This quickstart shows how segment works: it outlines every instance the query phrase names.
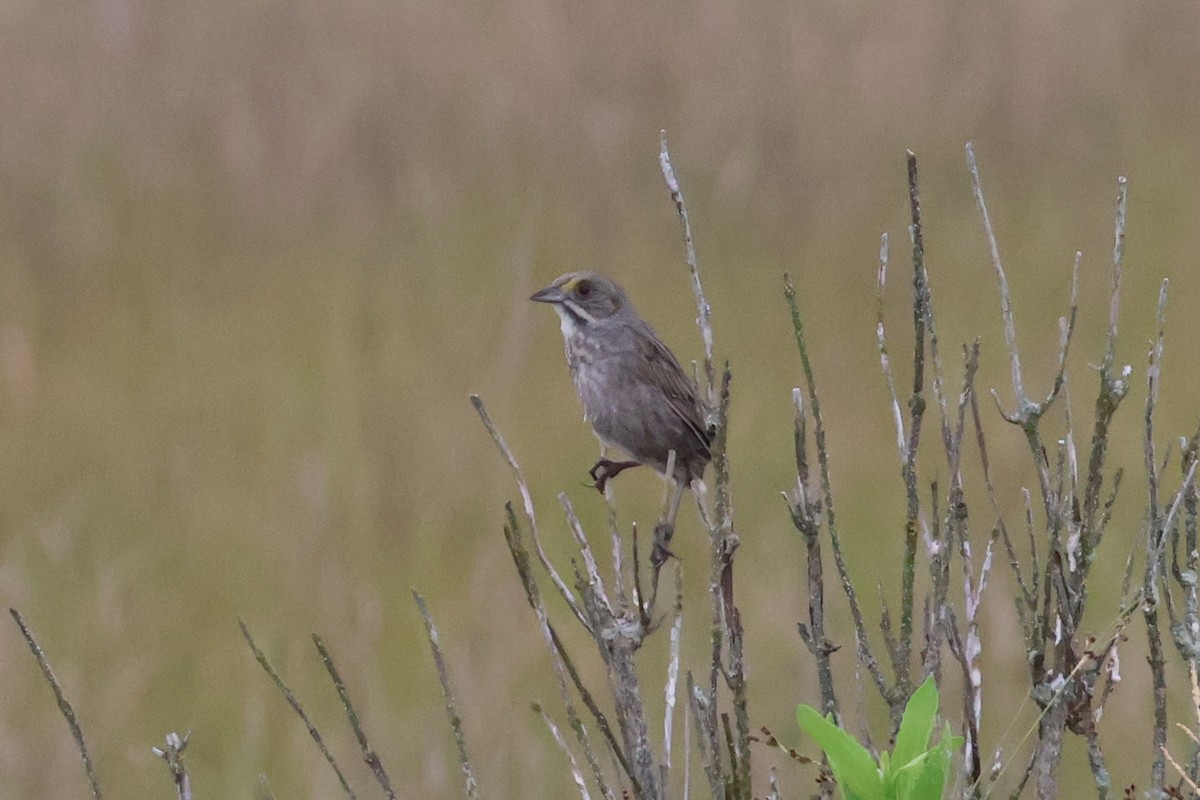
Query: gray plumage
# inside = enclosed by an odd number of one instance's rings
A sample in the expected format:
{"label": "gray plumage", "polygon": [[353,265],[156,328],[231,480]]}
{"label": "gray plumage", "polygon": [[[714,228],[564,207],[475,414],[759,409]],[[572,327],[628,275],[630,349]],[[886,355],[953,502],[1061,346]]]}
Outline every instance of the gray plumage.
{"label": "gray plumage", "polygon": [[685,485],[702,476],[710,457],[711,435],[705,424],[705,414],[694,383],[648,324],[640,318],[619,284],[593,272],[573,272],[562,276],[530,299],[551,304],[560,317],[568,364],[584,408],[585,417],[603,443],[622,449],[635,461],[665,474],[670,450],[676,453],[674,479]]}

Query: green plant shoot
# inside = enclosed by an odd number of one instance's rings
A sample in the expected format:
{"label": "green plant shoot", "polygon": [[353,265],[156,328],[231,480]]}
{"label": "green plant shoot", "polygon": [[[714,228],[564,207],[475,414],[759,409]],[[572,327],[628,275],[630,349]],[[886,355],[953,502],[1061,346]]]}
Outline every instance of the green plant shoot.
{"label": "green plant shoot", "polygon": [[929,677],[908,701],[892,753],[882,752],[878,764],[867,749],[852,736],[810,706],[801,705],[796,712],[799,725],[824,751],[844,800],[941,800],[953,755],[962,747],[963,739],[953,735],[947,722],[937,744],[930,747],[939,698],[933,679]]}

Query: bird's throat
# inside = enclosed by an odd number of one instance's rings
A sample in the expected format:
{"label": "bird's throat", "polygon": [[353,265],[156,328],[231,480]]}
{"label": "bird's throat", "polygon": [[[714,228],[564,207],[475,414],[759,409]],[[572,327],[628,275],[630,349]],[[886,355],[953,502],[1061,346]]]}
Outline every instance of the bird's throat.
{"label": "bird's throat", "polygon": [[572,302],[568,301],[553,306],[560,319],[560,328],[565,338],[570,338],[582,327],[596,320]]}

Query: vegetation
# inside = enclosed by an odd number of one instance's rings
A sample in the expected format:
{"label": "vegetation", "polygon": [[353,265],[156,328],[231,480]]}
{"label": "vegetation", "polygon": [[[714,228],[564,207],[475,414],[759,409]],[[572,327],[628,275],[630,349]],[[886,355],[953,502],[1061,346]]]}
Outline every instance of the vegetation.
{"label": "vegetation", "polygon": [[[908,500],[875,339],[878,233],[890,231],[893,269],[882,303],[902,410],[911,388],[908,204],[903,149],[920,152],[926,250],[952,408],[964,374],[957,344],[981,339],[977,391],[998,509],[1019,546],[1027,541],[1023,487],[1041,491],[1027,437],[992,410],[989,389],[1016,408],[995,278],[960,144],[975,141],[1008,279],[1027,394],[1042,401],[1057,370],[1057,320],[1068,307],[1074,250],[1083,250],[1067,388],[1040,423],[1052,455],[1070,409],[1086,460],[1109,324],[1114,176],[1129,175],[1129,231],[1114,365],[1134,367],[1107,442],[1108,479],[1125,472],[1090,580],[1080,632],[1103,640],[1120,626],[1125,562],[1145,523],[1145,371],[1161,277],[1171,278],[1156,425],[1163,509],[1180,480],[1178,437],[1193,435],[1200,376],[1195,369],[1200,199],[1200,95],[1186,89],[1200,66],[1200,10],[1023,1],[968,6],[937,0],[882,6],[574,5],[538,0],[476,4],[300,4],[270,0],[161,7],[135,0],[11,4],[0,22],[0,602],[21,612],[74,710],[106,797],[169,795],[165,733],[191,734],[184,752],[198,797],[240,797],[266,783],[278,797],[337,797],[338,780],[238,632],[239,616],[325,738],[351,784],[365,796],[376,783],[308,633],[321,633],[393,784],[418,797],[458,797],[461,776],[411,587],[419,590],[436,620],[479,786],[491,797],[570,796],[576,787],[531,700],[567,728],[552,668],[502,537],[505,501],[520,499],[467,397],[479,393],[525,471],[547,552],[569,577],[573,539],[555,495],[565,490],[593,543],[609,526],[604,498],[580,487],[596,450],[563,370],[559,333],[525,298],[565,269],[596,268],[621,281],[676,354],[702,359],[675,214],[655,165],[659,128],[667,127],[691,208],[719,358],[733,367],[729,458],[735,475],[737,603],[743,624],[751,721],[815,757],[794,726],[796,703],[821,704],[820,676],[795,625],[807,620],[806,547],[778,493],[796,487],[792,389],[803,384],[779,276],[791,274],[821,401],[842,554],[889,685],[895,680],[877,623],[885,598],[899,629]],[[0,782],[10,797],[77,797],[90,791],[72,737],[18,627],[9,620],[0,653]],[[999,548],[979,613],[985,692],[980,742],[1018,741],[1038,718],[1006,554]],[[1155,728],[1145,626],[1139,607],[1123,628],[1121,682],[1106,703],[1099,730],[1124,734],[1103,751],[1114,787],[1144,790]],[[824,538],[833,682],[848,729],[886,750],[892,704],[854,691],[855,624]],[[679,663],[704,675],[708,661],[708,537],[690,505],[674,538],[687,606]],[[589,686],[606,679],[592,640],[546,583],[547,609]],[[660,484],[636,470],[617,484],[622,540],[657,516]],[[949,483],[933,409],[917,457],[921,501]],[[1169,720],[1189,719],[1191,694],[1161,606]],[[781,750],[754,749],[753,786],[763,794],[774,766],[792,795],[810,784]],[[1068,732],[1058,780],[1074,788],[1094,786],[1083,738]],[[638,651],[644,688],[662,684],[669,664],[669,626]],[[913,588],[916,662],[929,575],[918,549]],[[961,670],[948,658],[941,685],[947,718],[955,724]],[[969,423],[962,468],[967,489],[984,485]],[[977,543],[990,535],[986,498],[968,496]],[[1189,740],[1169,723],[1167,748],[1186,768]],[[666,699],[646,688],[654,735]],[[674,575],[664,572],[660,608],[670,612]],[[1026,763],[1017,757],[1000,781],[1014,787]],[[818,475],[809,416],[811,482]]]}
{"label": "vegetation", "polygon": [[836,783],[847,800],[940,800],[955,757],[963,743],[962,738],[953,736],[946,722],[937,745],[929,746],[938,710],[938,694],[933,677],[929,676],[908,701],[897,732],[895,750],[880,753],[878,763],[870,752],[829,717],[822,717],[813,707],[802,705],[798,711],[798,720],[801,728],[818,743],[825,753]]}
{"label": "vegetation", "polygon": [[[903,411],[893,373],[883,306],[889,263],[889,239],[882,237],[878,276],[877,353],[891,400],[901,474],[906,489],[898,621],[884,601],[880,624],[889,676],[871,640],[837,528],[824,421],[802,317],[790,277],[784,285],[806,388],[793,390],[796,488],[784,494],[794,526],[805,541],[808,620],[797,627],[817,667],[822,711],[801,705],[797,721],[825,753],[815,780],[822,797],[838,789],[846,799],[942,797],[956,756],[965,743],[951,794],[987,798],[1024,748],[1029,751],[1012,796],[1029,789],[1040,800],[1056,798],[1067,733],[1082,738],[1097,795],[1104,800],[1114,793],[1098,722],[1120,678],[1120,646],[1127,623],[1139,608],[1146,627],[1154,695],[1148,785],[1153,798],[1195,789],[1200,773],[1200,735],[1181,725],[1196,744],[1185,768],[1167,749],[1166,667],[1160,605],[1192,685],[1197,723],[1200,719],[1196,649],[1189,644],[1196,622],[1199,429],[1179,447],[1182,479],[1167,498],[1159,488],[1171,459],[1157,458],[1154,424],[1165,338],[1166,280],[1158,297],[1158,335],[1150,349],[1144,424],[1149,507],[1140,545],[1127,559],[1117,623],[1102,636],[1080,633],[1091,573],[1112,516],[1123,472],[1108,476],[1106,455],[1117,409],[1129,391],[1132,368],[1115,365],[1127,212],[1127,181],[1118,181],[1109,324],[1086,466],[1076,455],[1073,419],[1065,413],[1065,435],[1052,447],[1043,442],[1043,417],[1068,390],[1068,357],[1076,323],[1081,254],[1077,252],[1068,312],[1060,319],[1057,369],[1044,400],[1034,401],[1025,390],[1011,294],[971,145],[966,160],[998,282],[1016,409],[1007,413],[993,392],[1000,415],[1026,438],[1038,480],[1041,514],[1035,511],[1032,491],[1024,491],[1028,548],[1021,552],[997,501],[975,387],[980,358],[979,341],[963,346],[963,385],[950,405],[927,269],[916,157],[908,154],[914,341],[911,395]],[[604,485],[612,558],[607,578],[568,493],[558,495],[579,560],[572,558],[573,583],[564,578],[543,543],[529,485],[511,449],[479,397],[471,401],[517,482],[525,523],[508,503],[504,532],[521,584],[551,658],[573,745],[541,704],[533,705],[563,753],[580,796],[659,798],[690,793],[692,751],[685,735],[683,770],[672,770],[685,596],[680,560],[669,559],[675,587],[672,611],[658,608],[662,562],[647,558],[634,521],[628,541],[622,536],[612,482]],[[696,736],[696,752],[712,798],[755,797],[744,625],[736,602],[734,557],[742,541],[734,524],[732,474],[728,452],[732,374],[727,363],[718,382],[709,302],[703,289],[691,226],[663,133],[660,157],[663,174],[681,222],[706,359],[696,378],[713,414],[713,490],[695,497],[709,540],[710,651],[705,680],[688,668],[682,729]],[[1014,742],[985,743],[981,737],[985,683],[979,614],[997,547],[1008,555],[1033,700],[1040,710],[1028,734]],[[856,693],[872,683],[888,709],[893,750],[876,754],[869,732],[861,745],[845,728],[833,663],[839,647],[826,633],[825,540],[854,625]],[[608,683],[603,689],[588,685],[542,599],[536,563],[597,649]],[[414,593],[432,649],[469,797],[481,795],[435,625],[423,597]],[[661,742],[653,740],[639,653],[670,619]],[[339,696],[366,762],[386,795],[396,796],[382,760],[369,742],[346,686],[320,636],[313,641]],[[348,778],[302,704],[240,621],[241,631],[255,658],[296,711],[348,797],[356,797]],[[922,502],[918,458],[926,410],[937,412],[948,475],[944,490],[932,479],[928,507]],[[15,608],[11,614],[36,657],[74,736],[96,798],[101,792],[80,725],[38,642]],[[946,721],[938,745],[928,745],[938,714],[938,690],[947,654],[961,667],[961,738]],[[192,798],[183,752],[191,738],[173,732],[155,753],[167,761],[180,798]],[[964,481],[964,447],[969,424],[977,447],[982,487]],[[981,558],[975,555],[974,506],[977,495],[986,499],[987,530]],[[920,611],[916,607],[917,562],[928,580]],[[658,527],[672,514],[669,489],[664,495]],[[1139,588],[1132,580],[1139,548],[1144,576]],[[770,797],[782,797],[777,773],[770,771]],[[1174,786],[1164,780],[1168,762],[1179,775]],[[810,470],[810,422],[817,469]],[[985,747],[993,753],[988,774],[982,766]],[[950,577],[957,566],[962,578],[957,592]],[[819,761],[787,751],[805,766]]]}

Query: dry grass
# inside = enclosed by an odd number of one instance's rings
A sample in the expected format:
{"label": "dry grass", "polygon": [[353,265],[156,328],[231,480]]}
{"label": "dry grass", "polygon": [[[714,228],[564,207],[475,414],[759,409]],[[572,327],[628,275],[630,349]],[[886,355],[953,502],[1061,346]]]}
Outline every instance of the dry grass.
{"label": "dry grass", "polygon": [[[801,616],[801,551],[777,492],[790,484],[790,389],[797,379],[779,274],[797,274],[826,402],[851,568],[869,574],[872,554],[899,549],[901,484],[890,457],[891,435],[873,344],[874,259],[880,230],[904,241],[903,148],[922,155],[929,263],[945,343],[984,336],[981,387],[1005,385],[999,321],[960,146],[973,138],[989,175],[989,198],[1009,267],[1032,376],[1049,379],[1073,250],[1085,250],[1079,342],[1095,342],[1103,329],[1114,175],[1130,175],[1132,195],[1121,360],[1143,367],[1159,277],[1173,280],[1160,431],[1192,432],[1200,381],[1192,358],[1200,339],[1188,316],[1200,300],[1200,96],[1189,88],[1200,67],[1200,7],[1099,7],[1091,3],[701,4],[421,3],[214,3],[167,8],[135,0],[104,0],[91,5],[16,2],[0,13],[0,596],[31,621],[79,714],[110,797],[169,793],[152,747],[169,731],[195,729],[188,752],[197,797],[246,796],[266,772],[277,797],[330,797],[334,781],[239,639],[240,613],[349,764],[356,749],[308,641],[316,630],[332,645],[385,763],[409,796],[455,797],[458,771],[408,587],[417,586],[436,616],[486,796],[557,796],[568,787],[557,752],[526,703],[552,700],[533,625],[501,543],[501,503],[512,491],[466,399],[481,391],[524,462],[550,520],[556,490],[572,491],[585,518],[603,519],[600,503],[577,486],[595,454],[563,367],[556,325],[524,301],[531,289],[567,268],[595,266],[619,278],[677,351],[699,354],[676,223],[656,166],[658,128],[667,126],[689,198],[719,338],[738,375],[730,449],[736,467],[742,567],[760,577],[741,599],[750,648],[752,711],[782,735],[797,701],[816,695],[793,623]],[[0,767],[7,797],[83,797],[87,787],[49,693],[12,629],[0,641]],[[1148,729],[1144,665],[1130,662],[1104,723]],[[1026,474],[1003,463],[1024,446],[992,420],[1002,492],[1015,509]],[[624,509],[652,519],[659,485],[636,472],[621,480]],[[1148,754],[1135,737],[1113,760],[1116,786],[1138,779]],[[992,603],[983,635],[1017,641],[1007,605]],[[685,514],[676,543],[682,557],[704,563],[704,546]],[[1137,425],[1127,425],[1113,463],[1141,468]],[[1127,543],[1139,524],[1141,498],[1128,498],[1115,536]],[[1109,563],[1096,592],[1116,592],[1121,566]],[[1018,699],[993,688],[992,709],[1014,708]],[[890,313],[903,315],[907,299],[898,286]],[[1099,358],[1082,345],[1076,363]]]}

